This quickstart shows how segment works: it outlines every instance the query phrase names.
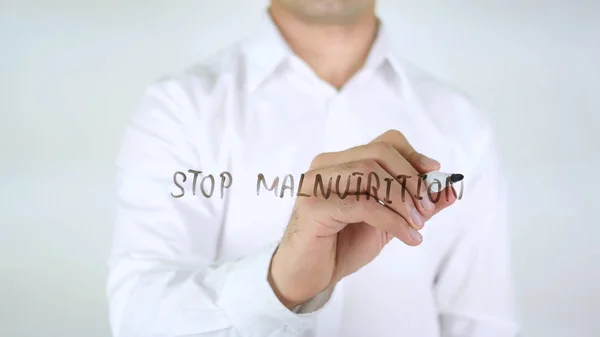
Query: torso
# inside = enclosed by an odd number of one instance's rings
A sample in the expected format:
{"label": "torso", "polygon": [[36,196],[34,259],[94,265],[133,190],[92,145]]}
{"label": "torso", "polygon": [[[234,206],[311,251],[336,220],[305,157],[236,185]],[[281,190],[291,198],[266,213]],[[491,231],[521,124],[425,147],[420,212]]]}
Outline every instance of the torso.
{"label": "torso", "polygon": [[[366,143],[389,129],[401,130],[416,149],[451,167],[454,160],[450,143],[444,142],[422,112],[418,100],[404,101],[392,95],[380,95],[377,104],[369,104],[369,100],[357,99],[359,92],[343,92],[335,98],[329,99],[307,95],[296,95],[297,102],[279,98],[274,91],[283,89],[267,87],[251,100],[246,97],[234,97],[231,102],[245,102],[245,107],[239,107],[241,119],[236,122],[237,127],[233,133],[241,146],[230,149],[231,162],[227,170],[235,177],[229,192],[217,259],[229,260],[241,257],[280,239],[285,229],[294,202],[301,173],[307,170],[313,157],[322,152],[338,151]],[[319,317],[316,336],[392,336],[394,331],[419,331],[419,337],[438,337],[438,321],[433,286],[438,266],[453,238],[453,212],[444,212],[428,222],[423,230],[424,242],[420,247],[410,247],[394,239],[373,262],[342,281]],[[257,196],[257,177],[261,172],[269,186],[278,176],[279,184],[275,191],[268,191],[261,185]],[[294,192],[286,189],[281,197],[281,188],[287,174],[293,176]],[[374,95],[381,90],[375,81],[362,95]]]}

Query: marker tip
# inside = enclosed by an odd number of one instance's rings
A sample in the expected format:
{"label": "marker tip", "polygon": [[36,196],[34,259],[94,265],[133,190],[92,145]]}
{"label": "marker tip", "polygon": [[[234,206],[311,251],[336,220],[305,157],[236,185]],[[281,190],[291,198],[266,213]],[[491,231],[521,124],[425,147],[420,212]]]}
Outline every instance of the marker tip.
{"label": "marker tip", "polygon": [[464,178],[465,177],[461,174],[452,174],[450,177],[451,182],[456,183],[462,181]]}

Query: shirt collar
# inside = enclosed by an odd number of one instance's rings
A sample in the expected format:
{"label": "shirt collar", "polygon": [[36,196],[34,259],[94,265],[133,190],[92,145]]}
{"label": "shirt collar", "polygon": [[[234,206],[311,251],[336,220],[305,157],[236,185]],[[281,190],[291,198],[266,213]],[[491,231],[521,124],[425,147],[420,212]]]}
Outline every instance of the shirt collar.
{"label": "shirt collar", "polygon": [[[294,53],[281,34],[268,12],[266,12],[255,31],[245,42],[243,48],[246,57],[247,87],[250,92],[255,90],[281,65]],[[410,84],[399,58],[395,55],[386,26],[380,20],[377,38],[372,47],[364,67],[385,72],[390,83],[396,86],[403,96],[408,98],[412,93]],[[386,73],[386,68],[392,71]]]}
{"label": "shirt collar", "polygon": [[253,34],[245,42],[243,46],[243,51],[246,58],[247,86],[248,90],[253,91],[271,74],[293,53],[277,27],[273,21],[268,11],[264,15]]}

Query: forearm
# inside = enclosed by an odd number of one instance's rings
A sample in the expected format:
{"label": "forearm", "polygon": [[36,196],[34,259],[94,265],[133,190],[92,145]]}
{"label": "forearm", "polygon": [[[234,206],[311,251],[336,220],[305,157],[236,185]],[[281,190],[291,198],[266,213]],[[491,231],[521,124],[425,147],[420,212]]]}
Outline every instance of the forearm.
{"label": "forearm", "polygon": [[268,246],[250,256],[234,261],[229,261],[217,266],[192,267],[183,265],[182,261],[169,262],[154,260],[118,259],[111,270],[108,289],[111,308],[111,325],[114,337],[143,336],[237,336],[240,331],[249,336],[267,336],[273,334],[279,336],[294,335],[289,331],[299,331],[311,326],[314,314],[297,314],[285,307],[276,297],[267,280],[269,263],[275,246]]}

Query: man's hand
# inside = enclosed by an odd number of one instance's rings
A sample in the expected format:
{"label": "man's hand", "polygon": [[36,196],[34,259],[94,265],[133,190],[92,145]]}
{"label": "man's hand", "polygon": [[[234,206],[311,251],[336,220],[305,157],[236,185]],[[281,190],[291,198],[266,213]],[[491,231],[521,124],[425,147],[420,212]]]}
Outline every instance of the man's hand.
{"label": "man's hand", "polygon": [[[394,236],[408,245],[415,246],[421,243],[423,236],[418,232],[433,215],[452,204],[456,199],[453,193],[447,193],[434,204],[426,193],[427,189],[419,175],[440,168],[439,163],[416,152],[400,131],[390,130],[375,139],[369,144],[334,153],[324,153],[317,156],[305,176],[301,193],[310,197],[298,196],[284,236],[271,262],[269,281],[281,302],[289,308],[299,305],[327,288],[332,287],[343,278],[353,273],[373,260]],[[331,193],[327,199],[321,192],[320,185],[324,187],[326,196],[331,178]],[[316,180],[322,181],[318,188],[314,189]],[[392,200],[382,205],[379,200]],[[368,184],[370,174],[372,178],[370,186]]]}

